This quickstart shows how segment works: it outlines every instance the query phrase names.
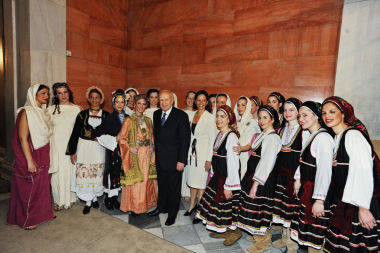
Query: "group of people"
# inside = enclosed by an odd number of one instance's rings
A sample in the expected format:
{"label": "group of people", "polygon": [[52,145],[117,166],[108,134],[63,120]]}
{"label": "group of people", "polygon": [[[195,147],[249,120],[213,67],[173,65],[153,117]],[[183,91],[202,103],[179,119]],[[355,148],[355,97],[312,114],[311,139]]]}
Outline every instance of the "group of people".
{"label": "group of people", "polygon": [[[119,209],[136,217],[156,205],[156,210],[146,213],[152,216],[167,212],[166,226],[174,225],[182,197],[191,204],[184,215],[189,216],[195,211],[194,223],[203,222],[213,238],[224,238],[224,246],[232,245],[241,237],[243,230],[253,235],[245,238],[254,244],[248,248],[248,252],[262,252],[273,247],[287,247],[288,252],[296,252],[300,244],[307,246],[310,252],[367,252],[379,250],[380,239],[378,229],[380,218],[380,161],[375,153],[366,128],[355,116],[352,105],[337,96],[325,98],[322,104],[311,101],[302,102],[294,97],[286,99],[278,92],[270,93],[265,106],[257,96],[239,97],[233,110],[228,94],[209,94],[204,90],[186,93],[186,109],[178,109],[175,93],[150,89],[145,96],[135,89],[117,90],[111,94],[114,111],[110,113],[100,108],[106,97],[97,86],[89,87],[86,96],[91,108],[84,110],[73,103],[73,94],[66,83],[55,83],[53,87],[52,105],[46,108],[49,101],[49,88],[41,83],[29,88],[26,105],[19,109],[13,137],[15,158],[7,223],[31,230],[41,223],[54,219],[50,194],[50,183],[55,211],[71,208],[78,198],[86,203],[82,214],[88,214],[92,208],[99,208],[98,197],[106,194],[104,204],[108,210]],[[270,227],[276,230],[282,229],[282,238],[272,243]]]}

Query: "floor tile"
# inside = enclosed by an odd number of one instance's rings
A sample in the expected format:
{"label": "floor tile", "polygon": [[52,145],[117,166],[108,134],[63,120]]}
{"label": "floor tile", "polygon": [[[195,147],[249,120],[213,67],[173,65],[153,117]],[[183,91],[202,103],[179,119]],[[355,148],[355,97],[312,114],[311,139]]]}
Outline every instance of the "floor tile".
{"label": "floor tile", "polygon": [[141,229],[145,229],[161,227],[160,218],[157,216],[149,216],[145,214],[142,214],[135,218],[134,217],[130,217],[129,220],[129,224],[133,225]]}
{"label": "floor tile", "polygon": [[123,214],[125,215],[111,215],[114,217],[118,219],[128,223],[129,221],[129,215],[127,214]]}
{"label": "floor tile", "polygon": [[162,227],[164,237],[164,239],[173,243],[180,246],[184,246],[201,244],[201,241],[198,236],[195,230],[193,225],[184,225],[182,226]]}
{"label": "floor tile", "polygon": [[209,253],[244,253],[244,251],[238,243],[236,243],[228,247],[224,246],[223,241],[219,241],[221,242],[215,242],[207,243],[203,244],[204,247],[206,252]]}
{"label": "floor tile", "polygon": [[160,227],[156,228],[144,229],[144,231],[148,232],[163,239],[164,239],[163,234],[162,228]]}
{"label": "floor tile", "polygon": [[203,223],[199,223],[195,225],[194,226],[194,227],[199,237],[202,242],[203,243],[218,242],[222,242],[226,239],[222,238],[218,239],[210,237],[209,235],[212,231],[207,230],[205,225],[201,224]]}
{"label": "floor tile", "polygon": [[[177,215],[177,217],[175,222],[176,223],[169,227],[188,225],[192,224],[192,221],[189,216],[184,216],[185,210],[180,210]],[[168,217],[168,214],[159,214],[159,217],[161,222],[161,226],[164,227],[168,227],[168,226],[165,225],[165,223]]]}
{"label": "floor tile", "polygon": [[120,209],[115,209],[111,211],[107,209],[103,202],[99,202],[100,206],[99,210],[107,214],[112,216],[115,215],[125,215],[128,213],[125,213],[119,210]]}
{"label": "floor tile", "polygon": [[183,246],[183,247],[193,252],[198,253],[206,253],[206,252],[202,244],[197,244],[199,245],[195,245]]}

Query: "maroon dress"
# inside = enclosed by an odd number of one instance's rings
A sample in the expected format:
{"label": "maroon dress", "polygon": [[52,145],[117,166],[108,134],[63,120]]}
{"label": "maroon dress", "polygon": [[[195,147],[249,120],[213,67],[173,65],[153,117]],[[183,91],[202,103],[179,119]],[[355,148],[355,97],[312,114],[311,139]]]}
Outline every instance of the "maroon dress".
{"label": "maroon dress", "polygon": [[50,182],[51,176],[48,172],[50,164],[50,157],[49,155],[50,147],[49,143],[35,151],[30,136],[28,137],[28,141],[33,159],[37,166],[37,172],[31,174],[28,170],[27,161],[22,150],[18,132],[19,121],[23,111],[23,109],[18,115],[15,127],[12,141],[14,152],[14,161],[12,174],[11,195],[10,203],[6,223],[10,225],[17,225],[23,228],[41,224],[54,218],[52,207],[50,189]]}

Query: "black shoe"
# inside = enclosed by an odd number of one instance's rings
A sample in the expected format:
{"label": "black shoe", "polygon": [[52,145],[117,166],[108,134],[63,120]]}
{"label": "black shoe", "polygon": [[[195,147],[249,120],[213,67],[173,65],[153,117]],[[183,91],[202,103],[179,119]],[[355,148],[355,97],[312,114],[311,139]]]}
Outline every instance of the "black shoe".
{"label": "black shoe", "polygon": [[96,202],[92,202],[92,207],[96,209],[100,208],[99,207],[99,205],[98,201],[94,201]]}
{"label": "black shoe", "polygon": [[186,216],[190,216],[194,210],[196,210],[198,206],[196,204],[190,212],[189,211],[185,211],[187,212],[183,215]]}
{"label": "black shoe", "polygon": [[111,198],[106,197],[104,202],[107,209],[110,211],[114,210],[113,205],[112,201],[111,203]]}
{"label": "black shoe", "polygon": [[156,207],[156,209],[152,211],[147,213],[148,216],[157,216],[161,213]]}
{"label": "black shoe", "polygon": [[117,198],[119,197],[117,196],[113,196],[111,199],[111,201],[115,209],[120,209],[120,203]]}
{"label": "black shoe", "polygon": [[89,213],[90,213],[90,211],[91,207],[86,205],[83,210],[83,214],[86,215]]}
{"label": "black shoe", "polygon": [[200,221],[201,223],[201,219],[194,218],[193,220],[193,224],[198,224]]}
{"label": "black shoe", "polygon": [[137,214],[131,211],[131,213],[132,217],[137,218],[135,217],[139,217],[139,214]]}
{"label": "black shoe", "polygon": [[166,226],[170,226],[174,224],[176,219],[176,217],[168,217],[165,223]]}

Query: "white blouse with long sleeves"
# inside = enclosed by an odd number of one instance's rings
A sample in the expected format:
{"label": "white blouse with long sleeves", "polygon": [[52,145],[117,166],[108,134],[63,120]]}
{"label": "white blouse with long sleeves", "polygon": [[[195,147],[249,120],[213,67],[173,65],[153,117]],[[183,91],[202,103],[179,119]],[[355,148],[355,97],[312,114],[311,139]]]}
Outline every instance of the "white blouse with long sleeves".
{"label": "white blouse with long sleeves", "polygon": [[[330,185],[332,173],[332,164],[334,152],[334,148],[335,144],[333,138],[326,132],[318,133],[325,129],[321,128],[315,132],[310,135],[307,141],[303,142],[303,147],[301,153],[306,149],[307,145],[312,138],[314,138],[312,142],[310,147],[311,155],[316,158],[316,166],[317,170],[316,173],[314,189],[313,193],[312,198],[315,199],[325,200]],[[295,179],[300,178],[300,172],[299,167],[295,175]],[[313,136],[317,135],[315,138]]]}
{"label": "white blouse with long sleeves", "polygon": [[261,158],[256,168],[255,173],[253,180],[258,181],[262,185],[264,185],[270,174],[276,162],[277,156],[281,149],[281,140],[278,134],[273,134],[276,130],[270,130],[272,131],[264,132],[260,133],[256,138],[251,147],[253,148],[257,147],[262,140],[261,154]]}
{"label": "white blouse with long sleeves", "polygon": [[[342,202],[348,203],[357,206],[363,207],[369,210],[374,189],[373,174],[373,163],[371,147],[363,135],[358,131],[352,130],[347,132],[344,145],[349,158],[349,171],[343,195]],[[335,137],[335,153],[338,149],[341,136],[344,131]]]}

